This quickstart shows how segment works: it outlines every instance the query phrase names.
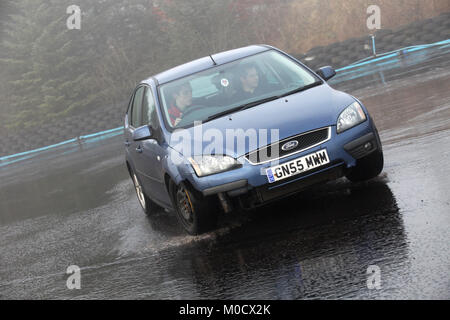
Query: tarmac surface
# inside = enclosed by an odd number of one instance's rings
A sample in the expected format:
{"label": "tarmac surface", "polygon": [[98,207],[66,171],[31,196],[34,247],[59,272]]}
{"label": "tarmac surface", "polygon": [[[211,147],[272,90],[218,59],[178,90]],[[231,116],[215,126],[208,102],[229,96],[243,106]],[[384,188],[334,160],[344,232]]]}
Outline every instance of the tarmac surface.
{"label": "tarmac surface", "polygon": [[[450,299],[450,79],[450,54],[448,50],[428,50],[411,55],[389,64],[369,65],[350,74],[339,74],[330,84],[361,99],[371,113],[379,129],[385,155],[385,166],[382,174],[371,181],[355,184],[343,178],[250,212],[221,215],[219,230],[195,237],[184,234],[173,213],[160,212],[150,219],[141,210],[124,164],[122,136],[96,138],[84,143],[63,146],[20,161],[0,164],[0,299],[318,299]],[[68,290],[66,270],[71,264],[81,267],[81,289]],[[379,269],[380,289],[369,289],[367,269],[375,264]]]}

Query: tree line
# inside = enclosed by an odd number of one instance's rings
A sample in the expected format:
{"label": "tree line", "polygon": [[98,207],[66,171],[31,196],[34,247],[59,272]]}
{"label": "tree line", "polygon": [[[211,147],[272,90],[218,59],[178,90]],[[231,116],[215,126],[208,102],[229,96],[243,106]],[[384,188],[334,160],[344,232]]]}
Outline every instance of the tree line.
{"label": "tree line", "polygon": [[[0,7],[0,97],[0,127],[5,128],[32,127],[45,121],[55,121],[59,118],[101,106],[122,104],[127,99],[137,82],[151,75],[177,65],[209,54],[256,43],[265,43],[274,45],[293,54],[303,52],[315,45],[326,44],[349,36],[349,30],[357,30],[356,36],[365,32],[365,6],[372,2],[392,7],[392,1],[382,0],[346,0],[340,1],[312,0],[77,0],[2,0]],[[411,10],[417,14],[427,9],[431,13],[441,10],[440,3],[448,4],[447,0],[429,0],[426,8],[410,6],[420,0],[399,0],[405,10],[398,10],[398,17],[412,16]],[[66,12],[67,7],[74,4],[81,8],[81,30],[69,30],[65,24],[69,16]]]}
{"label": "tree line", "polygon": [[252,43],[252,38],[248,33],[242,32],[245,9],[242,3],[247,2],[249,9],[263,0],[223,0],[219,1],[203,0],[188,1],[184,0],[129,0],[99,1],[78,0],[76,4],[81,8],[81,29],[73,30],[67,29],[66,22],[69,16],[65,10],[73,1],[51,0],[47,1],[25,0],[13,0],[2,6],[3,16],[2,41],[0,47],[0,94],[1,125],[11,129],[20,126],[30,127],[44,121],[50,121],[102,105],[122,103],[126,99],[137,82],[151,75],[192,59],[216,52]]}

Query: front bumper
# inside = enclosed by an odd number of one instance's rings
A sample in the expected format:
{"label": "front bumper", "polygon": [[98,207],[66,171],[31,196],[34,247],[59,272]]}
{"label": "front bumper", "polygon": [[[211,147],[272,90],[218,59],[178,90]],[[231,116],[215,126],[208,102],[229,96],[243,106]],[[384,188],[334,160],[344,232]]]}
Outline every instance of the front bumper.
{"label": "front bumper", "polygon": [[344,145],[344,149],[355,159],[360,159],[365,157],[376,150],[382,145],[379,142],[379,137],[377,137],[375,133],[371,132],[364,135]]}
{"label": "front bumper", "polygon": [[315,184],[337,179],[345,175],[348,170],[356,165],[356,161],[381,148],[381,143],[375,126],[371,118],[361,124],[338,135],[335,126],[331,126],[331,139],[319,145],[304,151],[282,159],[279,163],[281,164],[323,149],[327,150],[331,162],[327,165],[270,185],[265,173],[267,168],[271,167],[270,163],[255,165],[251,164],[243,157],[238,159],[244,164],[241,168],[202,178],[198,178],[194,173],[188,178],[193,186],[205,196],[210,196],[216,194],[224,194],[231,198],[250,199],[245,207],[253,207],[266,202],[295,193]]}

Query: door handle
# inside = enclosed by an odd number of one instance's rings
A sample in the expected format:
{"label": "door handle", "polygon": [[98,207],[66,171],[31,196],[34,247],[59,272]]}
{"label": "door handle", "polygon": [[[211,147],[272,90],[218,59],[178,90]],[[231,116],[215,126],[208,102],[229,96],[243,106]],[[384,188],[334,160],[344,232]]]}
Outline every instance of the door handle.
{"label": "door handle", "polygon": [[141,153],[143,152],[143,150],[140,145],[136,148],[136,152]]}
{"label": "door handle", "polygon": [[127,139],[124,143],[126,147],[130,146],[131,144]]}

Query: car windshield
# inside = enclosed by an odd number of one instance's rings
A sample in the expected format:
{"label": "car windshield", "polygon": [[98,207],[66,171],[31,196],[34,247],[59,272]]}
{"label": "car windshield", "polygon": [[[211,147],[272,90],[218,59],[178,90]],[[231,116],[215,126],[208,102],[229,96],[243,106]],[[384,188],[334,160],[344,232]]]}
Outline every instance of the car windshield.
{"label": "car windshield", "polygon": [[205,122],[242,109],[251,107],[312,86],[321,83],[319,78],[296,62],[284,55],[274,50],[270,50],[222,65],[164,84],[160,86],[160,94],[163,112],[166,122],[170,128],[185,128],[191,126],[197,121]]}

